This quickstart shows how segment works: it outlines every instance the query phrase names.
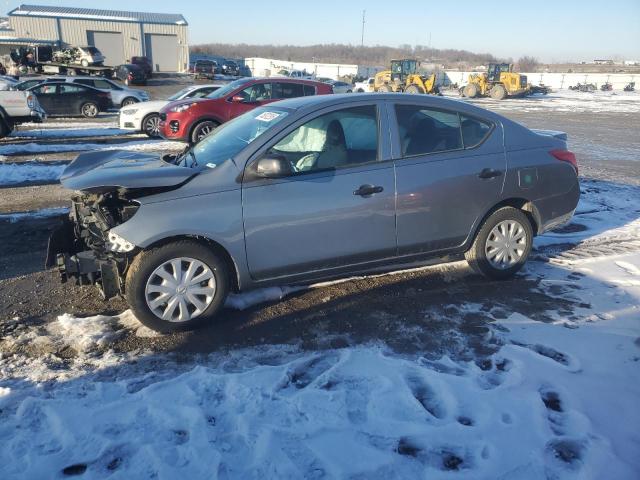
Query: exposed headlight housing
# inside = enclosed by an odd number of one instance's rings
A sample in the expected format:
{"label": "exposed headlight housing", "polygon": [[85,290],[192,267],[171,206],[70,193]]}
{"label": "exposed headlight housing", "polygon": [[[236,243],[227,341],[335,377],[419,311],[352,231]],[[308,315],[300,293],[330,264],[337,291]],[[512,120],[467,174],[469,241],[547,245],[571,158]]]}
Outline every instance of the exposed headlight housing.
{"label": "exposed headlight housing", "polygon": [[185,111],[192,107],[194,104],[195,103],[192,103],[188,104],[182,104],[171,108],[170,111],[173,112],[177,113]]}
{"label": "exposed headlight housing", "polygon": [[135,114],[138,110],[139,109],[125,109],[120,112],[124,115],[131,115]]}
{"label": "exposed headlight housing", "polygon": [[124,253],[132,251],[135,247],[135,245],[112,231],[109,231],[107,240],[106,245],[108,249],[113,252],[120,253]]}

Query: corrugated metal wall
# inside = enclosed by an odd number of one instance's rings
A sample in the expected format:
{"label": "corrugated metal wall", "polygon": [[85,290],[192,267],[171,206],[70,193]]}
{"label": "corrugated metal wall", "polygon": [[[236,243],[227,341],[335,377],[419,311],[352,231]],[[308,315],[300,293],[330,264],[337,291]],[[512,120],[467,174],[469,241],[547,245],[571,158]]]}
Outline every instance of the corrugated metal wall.
{"label": "corrugated metal wall", "polygon": [[[124,54],[127,59],[132,57],[145,55],[144,40],[144,35],[149,33],[169,35],[176,35],[178,42],[178,57],[175,71],[183,71],[187,69],[189,60],[187,26],[183,25],[155,24],[146,24],[123,22],[72,19],[60,18],[59,21],[61,41],[71,45],[82,46],[88,44],[87,31],[116,32],[122,33]],[[58,19],[52,18],[17,16],[10,16],[10,22],[16,36],[41,40],[58,40]]]}

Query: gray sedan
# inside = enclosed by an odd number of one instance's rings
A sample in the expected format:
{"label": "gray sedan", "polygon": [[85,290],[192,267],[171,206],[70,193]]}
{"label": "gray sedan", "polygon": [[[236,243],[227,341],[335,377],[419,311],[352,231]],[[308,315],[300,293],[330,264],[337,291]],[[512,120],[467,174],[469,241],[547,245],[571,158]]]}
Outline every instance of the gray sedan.
{"label": "gray sedan", "polygon": [[358,273],[465,257],[473,269],[492,279],[511,278],[524,264],[531,250],[533,237],[569,221],[580,198],[576,158],[567,148],[566,133],[549,131],[533,131],[492,112],[462,102],[435,97],[398,94],[365,94],[304,97],[265,105],[221,126],[197,145],[177,156],[121,151],[83,153],[67,167],[61,179],[66,188],[82,191],[74,200],[69,220],[51,237],[47,265],[57,265],[65,279],[71,277],[82,283],[98,283],[105,297],[124,294],[139,321],[161,333],[190,328],[209,322],[221,310],[228,292],[273,285],[308,283]]}

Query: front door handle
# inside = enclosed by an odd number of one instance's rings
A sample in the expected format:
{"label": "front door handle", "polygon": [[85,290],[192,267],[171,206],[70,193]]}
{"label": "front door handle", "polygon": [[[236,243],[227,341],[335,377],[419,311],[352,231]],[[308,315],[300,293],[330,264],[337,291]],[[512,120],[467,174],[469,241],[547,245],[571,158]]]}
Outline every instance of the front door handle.
{"label": "front door handle", "polygon": [[368,184],[364,184],[366,185],[361,185],[358,189],[353,192],[354,195],[363,196],[369,196],[377,193],[381,193],[384,190],[382,186],[376,186]]}
{"label": "front door handle", "polygon": [[478,175],[479,178],[484,179],[489,179],[500,176],[504,173],[500,170],[499,170],[488,168],[484,168]]}

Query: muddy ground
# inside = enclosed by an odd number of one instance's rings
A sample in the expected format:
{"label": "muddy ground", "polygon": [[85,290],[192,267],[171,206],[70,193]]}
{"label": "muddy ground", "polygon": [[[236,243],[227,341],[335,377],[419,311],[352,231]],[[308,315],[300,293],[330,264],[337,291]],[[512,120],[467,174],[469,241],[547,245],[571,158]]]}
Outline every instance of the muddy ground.
{"label": "muddy ground", "polygon": [[[463,261],[449,265],[387,276],[365,278],[308,290],[289,296],[285,300],[257,306],[244,311],[226,310],[213,325],[197,332],[176,334],[155,338],[138,338],[133,331],[110,347],[123,352],[147,348],[157,351],[206,352],[238,346],[298,342],[310,348],[321,348],[383,340],[398,351],[417,351],[436,358],[446,351],[451,355],[483,357],[498,348],[487,325],[507,312],[518,311],[544,322],[551,309],[571,318],[572,307],[580,300],[561,300],[539,290],[536,280],[523,275],[506,282],[491,282],[472,274]],[[0,338],[20,329],[44,323],[63,313],[82,315],[115,315],[127,308],[120,298],[105,303],[94,288],[60,284],[56,272],[43,270],[47,238],[59,217],[15,218],[6,214],[65,206],[71,193],[53,183],[27,182],[0,188],[0,307]],[[640,161],[633,160],[631,152],[639,151],[640,127],[636,113],[532,112],[519,111],[517,100],[508,100],[513,105],[498,112],[533,128],[564,130],[569,134],[570,146],[578,155],[582,177],[640,186]],[[127,145],[128,141],[145,139],[135,135],[119,135],[64,139],[10,138],[2,140],[0,145],[35,143],[42,145],[74,142]],[[43,153],[33,154],[21,153],[3,158],[5,163],[70,161],[77,152]],[[162,98],[182,87],[186,80],[158,79],[146,88],[154,98]],[[465,314],[465,303],[481,304],[484,315]],[[115,128],[115,115],[103,115],[96,121]],[[78,124],[83,119],[50,119],[58,123]],[[577,248],[568,244],[564,249],[571,251]],[[20,130],[40,128],[31,125]],[[549,260],[543,254],[538,261]],[[554,253],[562,255],[562,247]]]}

